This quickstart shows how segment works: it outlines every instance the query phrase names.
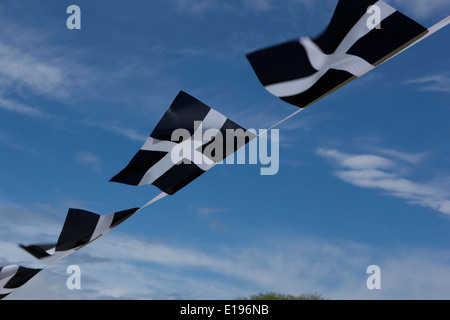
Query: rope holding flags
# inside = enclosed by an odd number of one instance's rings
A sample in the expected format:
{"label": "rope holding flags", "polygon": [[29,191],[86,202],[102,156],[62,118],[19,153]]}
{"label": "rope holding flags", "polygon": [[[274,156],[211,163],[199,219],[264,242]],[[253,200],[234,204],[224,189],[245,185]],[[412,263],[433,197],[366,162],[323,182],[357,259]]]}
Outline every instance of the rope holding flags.
{"label": "rope holding flags", "polygon": [[[39,260],[47,263],[47,267],[35,269],[14,265],[0,267],[0,300],[26,283],[39,272],[96,240],[116,227],[144,208],[184,188],[229,155],[257,137],[225,116],[181,90],[147,140],[123,170],[109,181],[135,186],[152,184],[162,192],[143,206],[106,215],[100,215],[80,209],[69,209],[57,243],[22,245],[19,246]],[[450,16],[427,29],[382,1],[372,0],[339,0],[336,9],[326,30],[318,37],[312,39],[304,37],[248,54],[247,58],[257,77],[267,91],[284,101],[299,108],[289,116],[274,124],[269,130],[279,125],[312,104],[353,80],[359,77],[450,24]],[[377,6],[380,10],[381,28],[369,28],[367,23],[369,6]],[[226,135],[231,130],[233,135]]]}

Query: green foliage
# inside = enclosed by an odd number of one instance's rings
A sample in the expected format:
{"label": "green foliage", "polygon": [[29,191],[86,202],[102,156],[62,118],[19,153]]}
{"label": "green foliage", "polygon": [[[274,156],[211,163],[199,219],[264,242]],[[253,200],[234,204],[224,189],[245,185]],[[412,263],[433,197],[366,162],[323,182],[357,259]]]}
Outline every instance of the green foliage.
{"label": "green foliage", "polygon": [[278,293],[276,292],[270,292],[266,293],[260,293],[256,295],[251,295],[248,297],[238,298],[238,300],[325,300],[324,298],[319,295],[315,294],[302,294],[298,296],[291,295]]}

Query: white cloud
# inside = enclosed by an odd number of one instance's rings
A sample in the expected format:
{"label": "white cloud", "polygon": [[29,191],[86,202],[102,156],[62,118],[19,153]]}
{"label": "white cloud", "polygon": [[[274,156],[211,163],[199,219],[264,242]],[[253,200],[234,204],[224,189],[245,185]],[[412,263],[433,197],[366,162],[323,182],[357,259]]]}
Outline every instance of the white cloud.
{"label": "white cloud", "polygon": [[0,219],[2,223],[0,227],[0,246],[2,253],[0,260],[0,266],[14,264],[26,264],[26,266],[33,267],[37,264],[35,258],[31,256],[19,247],[19,244],[38,243],[52,242],[56,240],[61,227],[58,223],[44,215],[35,212],[18,205],[11,203],[4,199],[1,199],[0,212]]}
{"label": "white cloud", "polygon": [[81,122],[82,124],[102,129],[102,130],[114,133],[124,137],[131,140],[136,141],[144,142],[147,140],[148,136],[146,136],[137,132],[133,129],[121,127],[120,125],[101,123],[102,122],[97,122],[86,120],[85,120]]}
{"label": "white cloud", "polygon": [[227,210],[223,208],[220,208],[210,207],[201,206],[199,207],[194,208],[196,212],[196,215],[202,219],[206,219],[210,218],[214,215],[218,213],[221,213],[227,211]]}
{"label": "white cloud", "polygon": [[425,160],[430,154],[429,152],[415,153],[410,153],[400,152],[396,150],[393,150],[384,148],[377,149],[377,151],[381,153],[395,158],[399,160],[407,162],[411,164],[418,164]]}
{"label": "white cloud", "polygon": [[222,2],[213,0],[175,0],[175,2],[179,11],[191,13],[202,13],[213,10],[226,6],[227,5]]}
{"label": "white cloud", "polygon": [[53,63],[40,58],[28,52],[24,52],[21,48],[12,46],[0,40],[0,75],[3,82],[7,81],[18,85],[22,85],[36,92],[57,95],[59,96],[62,92],[58,89],[65,79],[63,71]]}
{"label": "white cloud", "polygon": [[52,37],[56,34],[51,30],[45,32],[25,27],[15,20],[7,19],[0,11],[0,28],[5,31],[0,36],[0,108],[25,115],[42,118],[55,118],[53,110],[31,106],[27,101],[53,101],[49,105],[59,104],[81,113],[94,111],[92,101],[86,102],[86,97],[103,103],[113,101],[115,105],[125,106],[148,105],[148,96],[143,97],[133,91],[133,86],[124,86],[139,77],[157,77],[161,83],[161,76],[156,70],[161,71],[160,63],[142,66],[149,60],[137,57],[125,58],[118,54],[107,55],[100,63],[90,63],[94,50],[83,48],[75,48],[68,46],[58,46]]}
{"label": "white cloud", "polygon": [[450,77],[448,73],[444,74],[438,74],[422,77],[416,79],[412,79],[405,82],[405,84],[413,84],[418,85],[420,90],[425,91],[442,92],[446,93],[450,93]]}
{"label": "white cloud", "polygon": [[80,52],[70,51],[51,45],[49,40],[36,31],[26,29],[6,19],[0,22],[0,27],[8,32],[0,34],[0,82],[2,86],[0,93],[15,92],[23,96],[32,94],[62,101],[72,97],[75,91],[80,88],[88,88],[91,81],[97,79],[95,71],[79,63]]}
{"label": "white cloud", "polygon": [[[376,155],[354,155],[346,154],[334,149],[320,149],[316,152],[321,156],[331,160],[337,168],[335,175],[342,180],[359,187],[381,190],[392,196],[408,200],[408,203],[415,204],[427,207],[445,214],[450,214],[450,193],[446,190],[430,183],[420,183],[412,181],[402,176],[404,169],[404,165],[387,158]],[[397,151],[393,153],[391,149],[388,153],[396,157],[404,160],[407,155]],[[416,163],[424,158],[417,154],[409,163]]]}
{"label": "white cloud", "polygon": [[449,9],[450,9],[450,5],[449,1],[445,0],[394,0],[394,6],[399,4],[399,10],[406,13],[410,13],[416,17],[421,18],[427,18],[435,15],[439,15]]}
{"label": "white cloud", "polygon": [[269,11],[272,7],[272,1],[270,0],[246,0],[245,3],[245,4],[248,8],[257,12],[264,12]]}
{"label": "white cloud", "polygon": [[[0,35],[0,109],[34,119],[47,120],[49,125],[65,130],[73,125],[86,125],[119,135],[134,141],[145,141],[148,136],[138,133],[134,128],[125,128],[117,121],[107,120],[105,110],[96,110],[91,100],[100,101],[100,106],[108,101],[108,110],[132,107],[143,106],[139,113],[144,114],[153,108],[148,107],[150,97],[146,94],[137,94],[132,87],[124,85],[137,77],[158,78],[158,83],[168,87],[166,81],[161,76],[161,63],[148,64],[148,59],[126,58],[114,55],[106,66],[101,64],[91,65],[87,63],[88,52],[78,49],[54,46],[51,38],[52,32],[47,34],[26,28],[14,21],[4,19],[0,11],[0,26],[5,32]],[[91,155],[81,154],[76,159],[79,163],[89,164],[97,171],[101,171],[101,163]],[[67,118],[62,115],[66,110],[56,109],[55,105],[70,108],[83,118],[95,119],[83,121],[72,116]],[[0,137],[0,143],[16,147]],[[190,54],[201,54],[191,49]],[[155,101],[155,96],[151,96],[151,101]],[[35,106],[37,100],[41,105]]]}
{"label": "white cloud", "polygon": [[90,166],[93,170],[97,172],[101,172],[102,170],[102,162],[98,156],[89,151],[81,151],[75,155],[75,161],[82,164]]}
{"label": "white cloud", "polygon": [[392,162],[385,158],[373,155],[356,155],[358,156],[348,157],[342,160],[341,164],[345,167],[355,169],[364,169],[389,168],[393,166]]}
{"label": "white cloud", "polygon": [[303,8],[311,9],[317,2],[312,0],[286,0],[282,1],[276,0],[247,0],[234,2],[233,4],[224,1],[214,0],[174,0],[179,11],[191,13],[200,14],[207,12],[215,12],[219,11],[224,12],[230,12],[234,14],[239,14],[251,12],[262,13],[272,12],[280,6],[286,6],[291,9],[294,6],[300,6]]}
{"label": "white cloud", "polygon": [[29,106],[9,99],[2,98],[0,94],[0,108],[27,116],[31,117],[49,119],[53,117],[49,114],[34,107]]}
{"label": "white cloud", "polygon": [[35,155],[39,155],[39,152],[36,150],[27,146],[23,145],[24,144],[13,136],[0,132],[0,144],[1,144],[10,148],[13,149],[31,154]]}
{"label": "white cloud", "polygon": [[[450,261],[442,257],[448,257],[448,252],[436,250],[423,251],[419,249],[406,248],[383,250],[355,243],[338,241],[325,241],[314,239],[281,237],[262,240],[260,246],[248,245],[216,247],[213,253],[185,246],[158,243],[115,232],[100,239],[50,268],[11,295],[10,299],[33,299],[39,291],[39,297],[46,299],[232,299],[260,292],[275,291],[291,294],[316,293],[331,299],[448,299]],[[79,264],[82,274],[82,290],[69,291],[65,285],[68,275],[64,272],[69,264]],[[366,288],[366,268],[373,263],[379,265],[382,272],[382,290],[372,291]]]}
{"label": "white cloud", "polygon": [[[450,264],[448,252],[436,249],[430,250],[407,248],[382,249],[347,241],[325,240],[284,235],[269,238],[263,235],[258,239],[250,239],[251,243],[208,245],[203,248],[197,244],[182,244],[157,242],[130,234],[120,232],[119,228],[48,268],[44,270],[22,287],[12,293],[7,299],[35,299],[38,291],[38,299],[232,299],[260,292],[275,291],[289,294],[316,293],[331,299],[449,299]],[[32,211],[2,201],[0,212],[2,223],[0,230],[0,246],[2,250],[0,265],[19,263],[27,267],[40,267],[32,257],[18,247],[17,243],[42,243],[55,241],[63,220],[56,222]],[[366,288],[366,267],[372,264],[380,265],[382,273],[382,290],[374,292]],[[81,290],[67,290],[67,267],[73,263],[81,267]]]}

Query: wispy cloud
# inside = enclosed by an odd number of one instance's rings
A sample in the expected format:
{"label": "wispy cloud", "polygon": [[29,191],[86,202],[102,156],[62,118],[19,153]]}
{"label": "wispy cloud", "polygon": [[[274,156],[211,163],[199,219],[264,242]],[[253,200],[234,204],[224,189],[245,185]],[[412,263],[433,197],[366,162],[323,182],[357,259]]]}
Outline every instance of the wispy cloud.
{"label": "wispy cloud", "polygon": [[119,135],[131,140],[136,141],[145,142],[145,140],[149,137],[139,133],[135,130],[130,128],[126,128],[122,127],[119,125],[107,123],[98,122],[87,120],[85,120],[81,122],[82,124],[98,128],[103,130],[109,132]]}
{"label": "wispy cloud", "polygon": [[405,84],[413,84],[418,86],[420,90],[425,91],[442,92],[446,93],[450,93],[450,73],[445,73],[443,74],[438,74],[422,77],[416,79],[412,79],[405,82]]}
{"label": "wispy cloud", "polygon": [[446,0],[429,0],[425,1],[421,0],[394,0],[394,5],[399,5],[401,10],[405,12],[409,12],[413,15],[419,18],[428,18],[433,16],[438,15],[450,9],[450,3]]}
{"label": "wispy cloud", "polygon": [[271,0],[246,0],[245,3],[246,7],[248,7],[248,8],[258,12],[265,12],[271,9],[273,4]]}
{"label": "wispy cloud", "polygon": [[33,148],[25,145],[15,137],[8,134],[6,134],[2,132],[0,132],[0,144],[1,144],[10,148],[13,149],[31,154],[35,155],[39,155],[39,152]]}
{"label": "wispy cloud", "polygon": [[218,0],[174,0],[179,11],[191,13],[200,14],[207,12],[229,12],[240,15],[244,13],[264,13],[276,9],[280,6],[287,6],[291,8],[294,6],[299,6],[311,9],[317,1],[309,0],[286,0],[282,1],[276,0],[247,0],[230,3]]}
{"label": "wispy cloud", "polygon": [[50,114],[37,108],[33,107],[8,99],[3,98],[0,94],[0,108],[3,109],[30,117],[48,119],[54,117]]}
{"label": "wispy cloud", "polygon": [[222,208],[206,207],[202,206],[196,208],[196,215],[202,219],[206,219],[211,218],[214,214],[221,213],[227,211],[226,209]]}
{"label": "wispy cloud", "polygon": [[51,45],[49,40],[44,38],[38,33],[19,27],[10,21],[6,22],[3,20],[0,26],[9,31],[0,35],[0,82],[2,85],[2,92],[15,92],[22,95],[27,94],[42,96],[60,101],[73,96],[77,89],[82,88],[89,88],[89,83],[98,77],[94,70],[79,62],[79,53],[73,51],[69,51]]}
{"label": "wispy cloud", "polygon": [[228,211],[228,209],[219,207],[215,207],[202,205],[193,205],[188,208],[195,213],[196,217],[198,217],[200,223],[207,224],[210,230],[216,233],[224,233],[227,229],[226,224],[223,218],[222,219],[222,214]]}
{"label": "wispy cloud", "polygon": [[89,151],[81,151],[75,155],[75,161],[84,165],[86,165],[90,166],[93,170],[97,172],[101,172],[102,170],[102,162],[98,156]]}
{"label": "wispy cloud", "polygon": [[385,148],[380,148],[375,150],[379,151],[378,152],[383,154],[411,164],[418,164],[420,163],[430,156],[429,152],[416,153],[400,152],[399,151]]}
{"label": "wispy cloud", "polygon": [[[448,252],[443,250],[428,250],[409,248],[392,248],[387,250],[352,242],[327,240],[281,235],[272,238],[265,235],[237,245],[223,244],[203,246],[189,244],[165,243],[122,232],[118,228],[47,269],[10,295],[7,299],[35,299],[38,291],[40,299],[232,299],[260,292],[275,291],[292,294],[317,293],[332,299],[450,299],[448,289],[450,264]],[[16,243],[52,242],[56,239],[63,223],[60,216],[57,221],[17,205],[2,201],[0,207],[0,215],[2,222],[0,229],[1,265],[17,263],[33,267],[35,259],[19,248]],[[372,264],[380,265],[382,272],[382,290],[375,292],[366,289],[366,268]],[[73,264],[80,266],[82,273],[82,290],[67,290],[67,267]],[[365,162],[370,166],[379,163],[380,159],[369,159]]]}
{"label": "wispy cloud", "polygon": [[[0,11],[0,28],[5,31],[0,36],[0,109],[31,117],[43,119],[60,120],[62,114],[67,110],[84,115],[93,114],[99,110],[94,107],[107,103],[110,110],[120,108],[145,104],[146,110],[148,109],[148,95],[136,93],[135,86],[130,83],[142,83],[142,79],[158,76],[163,83],[159,73],[161,62],[143,66],[149,60],[134,56],[130,57],[125,57],[118,53],[109,55],[100,63],[92,62],[92,56],[96,56],[95,49],[73,48],[68,45],[58,46],[52,37],[58,37],[51,30],[47,33],[24,27],[15,20],[3,19],[3,15]],[[35,106],[36,101],[42,102],[40,106]]]}
{"label": "wispy cloud", "polygon": [[[4,259],[3,263],[11,264],[30,263],[35,264],[34,259],[30,259],[28,255],[23,252],[18,246],[19,243],[36,242],[37,238],[39,242],[54,241],[60,227],[54,220],[44,215],[17,204],[12,203],[2,197],[0,208],[0,218],[2,222],[0,229],[0,248],[2,248],[1,258]],[[6,253],[6,248],[9,248]]]}
{"label": "wispy cloud", "polygon": [[230,8],[225,2],[213,0],[175,0],[175,2],[179,11],[191,13],[203,13],[209,11],[217,10],[226,8]]}
{"label": "wispy cloud", "polygon": [[64,73],[61,69],[54,64],[38,57],[28,52],[24,52],[20,47],[14,47],[0,40],[0,77],[2,82],[8,82],[19,86],[23,86],[36,92],[55,95],[59,95],[63,93],[60,89],[60,85],[65,80]]}
{"label": "wispy cloud", "polygon": [[[147,57],[131,56],[124,56],[120,53],[108,55],[101,63],[91,63],[96,49],[76,49],[65,46],[54,46],[53,31],[44,34],[22,26],[14,20],[0,19],[0,27],[8,32],[0,34],[0,112],[9,112],[33,119],[46,120],[49,125],[64,130],[70,130],[73,126],[86,125],[121,136],[133,141],[145,141],[146,135],[139,133],[136,129],[123,126],[120,122],[123,109],[136,111],[143,116],[153,112],[150,103],[157,105],[167,103],[167,99],[159,99],[164,89],[154,89],[158,85],[164,88],[173,87],[167,83],[171,81],[170,76],[161,76],[162,70],[171,64],[167,60],[155,62]],[[152,87],[157,93],[152,95],[146,90],[141,91],[140,86],[150,79],[159,79],[153,82]],[[201,49],[184,48],[179,55],[187,54],[197,56],[203,54]],[[103,108],[104,104],[108,106],[108,115]]]}
{"label": "wispy cloud", "polygon": [[[98,240],[49,269],[12,294],[10,299],[31,299],[36,297],[36,292],[45,299],[232,299],[260,292],[275,291],[292,294],[317,293],[332,299],[448,299],[448,294],[450,260],[441,258],[447,256],[448,252],[436,250],[423,251],[411,248],[400,248],[382,252],[376,248],[351,242],[281,237],[275,239],[260,239],[260,246],[248,245],[216,247],[213,253],[185,246],[155,242],[137,238],[131,235],[114,232]],[[366,289],[366,268],[372,264],[380,265],[382,272],[382,290],[375,292]],[[65,283],[67,279],[66,269],[69,264],[77,264],[82,270],[82,290],[67,290]]]}
{"label": "wispy cloud", "polygon": [[[405,177],[404,164],[394,159],[372,154],[346,154],[334,149],[318,149],[317,154],[331,161],[337,168],[334,174],[339,178],[344,181],[359,187],[381,190],[389,195],[407,200],[411,204],[419,205],[430,208],[444,214],[450,214],[450,194],[448,190],[440,188],[430,183],[425,183],[415,182]],[[389,153],[399,159],[404,159],[408,156],[397,151],[395,152],[390,151]],[[418,159],[417,156],[411,163],[417,163]]]}

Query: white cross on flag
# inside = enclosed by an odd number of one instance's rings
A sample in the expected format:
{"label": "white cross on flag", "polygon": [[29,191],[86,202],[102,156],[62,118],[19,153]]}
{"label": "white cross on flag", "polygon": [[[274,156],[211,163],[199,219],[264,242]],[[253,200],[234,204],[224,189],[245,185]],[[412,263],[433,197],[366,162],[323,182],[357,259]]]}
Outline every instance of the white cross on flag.
{"label": "white cross on flag", "polygon": [[138,186],[152,184],[167,194],[172,195],[207,171],[219,162],[256,137],[256,135],[248,131],[218,112],[186,93],[181,91],[149,137],[145,143],[125,168],[109,181]]}
{"label": "white cross on flag", "polygon": [[427,35],[428,30],[382,1],[370,0],[340,0],[328,27],[320,36],[313,39],[303,37],[299,39],[254,52],[246,55],[260,81],[269,92],[286,102],[302,108],[306,107],[344,85],[369,71]]}

